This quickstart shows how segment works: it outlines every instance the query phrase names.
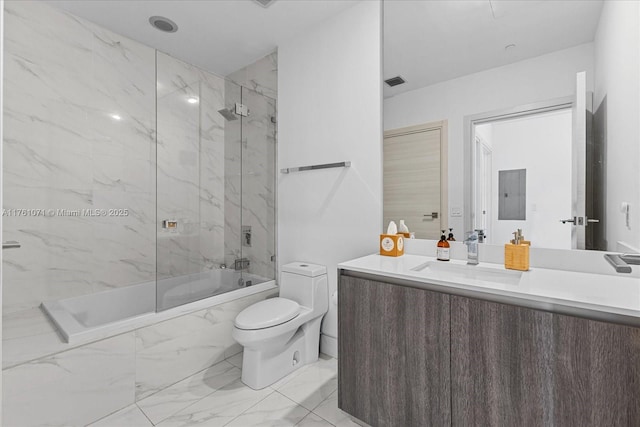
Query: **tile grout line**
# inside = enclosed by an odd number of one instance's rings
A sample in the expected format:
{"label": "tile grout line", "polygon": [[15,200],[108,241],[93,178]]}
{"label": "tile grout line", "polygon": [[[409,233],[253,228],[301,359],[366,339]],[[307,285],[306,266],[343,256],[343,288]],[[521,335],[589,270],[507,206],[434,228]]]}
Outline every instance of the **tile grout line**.
{"label": "tile grout line", "polygon": [[301,404],[297,402],[285,395],[276,390],[275,392],[279,394],[281,396],[294,403],[295,405],[300,407],[308,411],[306,415],[305,413],[305,417],[311,413],[312,411],[308,409]]}
{"label": "tile grout line", "polygon": [[[314,411],[318,408],[332,397],[334,393],[337,393],[337,389],[332,392],[323,400],[310,411],[310,412],[324,420],[330,424],[334,426],[336,425],[334,424],[319,414]],[[339,407],[338,410],[340,410]]]}
{"label": "tile grout line", "polygon": [[211,393],[210,393],[202,398],[182,408],[171,415],[165,418],[158,423],[159,424],[169,419],[183,411],[195,405],[201,401],[202,400],[211,396],[219,391],[222,387],[218,388],[220,389],[217,389]]}
{"label": "tile grout line", "polygon": [[334,427],[336,427],[336,424],[334,424],[328,420],[327,420],[321,416],[316,413],[312,411],[310,411],[300,422],[296,424],[296,426],[298,425],[306,419],[311,414],[316,416],[322,420],[326,422],[330,425]]}
{"label": "tile grout line", "polygon": [[[227,423],[225,423],[223,427],[231,423],[236,419],[238,418],[257,405],[263,401],[274,393],[277,393],[277,391],[273,389],[270,390],[273,390],[257,402],[238,415],[232,419]],[[268,386],[264,388],[271,388]]]}
{"label": "tile grout line", "polygon": [[[139,400],[138,400],[136,396],[134,403],[138,404],[136,403],[143,401],[164,391],[189,378],[197,375],[211,368],[224,362],[227,362],[232,368],[240,369],[228,361],[226,359],[211,365],[203,369],[185,377],[173,383],[172,383],[161,389],[156,391],[149,395]],[[137,361],[137,353],[136,355],[136,363]],[[136,385],[137,383],[137,376],[136,378]],[[136,377],[137,375],[137,369],[136,371]]]}
{"label": "tile grout line", "polygon": [[[311,411],[313,412],[316,409],[326,401],[336,392],[337,392],[337,386],[336,389],[332,391],[332,392],[328,394],[328,396],[315,406],[313,408]],[[317,413],[316,415],[318,415]]]}
{"label": "tile grout line", "polygon": [[133,404],[138,408],[138,409],[145,417],[150,423],[153,427],[154,426],[156,425],[138,405],[137,402]]}
{"label": "tile grout line", "polygon": [[[221,390],[221,389],[238,380],[240,378],[236,378],[222,385],[211,392],[193,402],[188,405],[181,408],[177,410],[170,415],[164,418],[157,423],[159,424],[176,415],[181,412],[198,403],[204,399],[209,397],[213,394]],[[155,395],[165,390],[171,386],[165,388],[154,394]],[[230,364],[234,370],[238,368]],[[189,376],[178,382],[180,382],[190,377]],[[142,412],[147,416],[143,409],[141,408]],[[204,370],[209,369],[208,367]],[[152,422],[153,425],[157,425],[155,424]],[[197,375],[197,373],[192,375]],[[176,384],[175,382],[172,386]],[[138,405],[138,402],[135,403]],[[203,371],[199,371],[199,373]],[[148,396],[150,397],[154,395]],[[142,399],[144,400],[148,398]]]}
{"label": "tile grout line", "polygon": [[134,404],[128,405],[123,408],[118,409],[104,416],[90,422],[87,426],[90,426],[103,420],[121,411],[130,406],[135,405],[135,402]]}
{"label": "tile grout line", "polygon": [[[322,400],[309,411],[313,412],[316,409],[323,403],[331,397],[331,395],[337,391],[337,383],[336,385],[336,389],[332,390],[325,399]],[[330,378],[329,380],[322,383],[321,386],[325,385],[326,384],[334,378]],[[284,396],[292,400],[278,389],[275,391],[277,391]],[[283,388],[284,386],[289,383],[287,383],[283,384]],[[304,407],[300,402],[299,405],[300,405]],[[306,406],[305,409],[307,409]],[[336,379],[337,381],[337,376]]]}
{"label": "tile grout line", "polygon": [[[281,393],[277,390],[274,391],[290,401],[294,403],[298,406],[308,411],[302,419],[297,423],[296,423],[294,427],[298,425],[306,418],[311,414],[315,415],[330,424],[330,425],[335,427],[335,424],[332,423],[319,415],[303,406],[299,403],[295,401],[287,396]],[[328,396],[326,399],[325,399],[317,405],[314,409],[316,408],[329,398]]]}

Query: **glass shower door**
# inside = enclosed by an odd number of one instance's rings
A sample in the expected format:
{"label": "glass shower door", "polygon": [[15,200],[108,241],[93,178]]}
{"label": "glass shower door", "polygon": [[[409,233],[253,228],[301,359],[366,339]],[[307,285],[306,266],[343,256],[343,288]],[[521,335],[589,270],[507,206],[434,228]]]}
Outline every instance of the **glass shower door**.
{"label": "glass shower door", "polygon": [[157,242],[157,311],[163,310],[225,292],[222,265],[226,263],[225,256],[232,226],[229,219],[239,216],[239,207],[227,203],[228,175],[239,175],[240,166],[233,165],[233,148],[240,139],[240,122],[228,108],[240,100],[240,87],[229,84],[222,78],[159,52],[157,58]]}
{"label": "glass shower door", "polygon": [[[275,100],[158,52],[157,61],[157,294],[157,307],[159,311],[275,278],[275,118]],[[248,114],[243,112],[243,107],[248,108]]]}
{"label": "glass shower door", "polygon": [[244,285],[252,285],[275,279],[275,219],[276,127],[276,101],[253,90],[242,87],[242,103],[249,108],[249,117],[243,117],[242,128],[242,195],[241,218],[241,256],[249,261],[248,268],[243,273]]}

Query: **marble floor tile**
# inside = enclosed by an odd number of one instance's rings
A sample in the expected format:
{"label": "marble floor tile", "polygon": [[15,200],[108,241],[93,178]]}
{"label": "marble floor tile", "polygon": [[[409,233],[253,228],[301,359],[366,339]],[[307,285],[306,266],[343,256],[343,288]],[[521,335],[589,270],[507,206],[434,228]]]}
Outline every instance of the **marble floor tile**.
{"label": "marble floor tile", "polygon": [[138,402],[138,406],[155,425],[172,415],[204,398],[224,386],[240,378],[241,370],[229,363],[224,361],[204,370]]}
{"label": "marble floor tile", "polygon": [[228,424],[227,427],[250,427],[254,426],[261,427],[276,427],[294,426],[307,415],[309,411],[281,394],[276,392],[271,394],[263,400],[243,413]]}
{"label": "marble floor tile", "polygon": [[336,390],[325,400],[313,410],[313,412],[337,427],[345,427],[360,426],[351,420],[350,416],[338,408],[337,404],[338,402],[338,391]]}
{"label": "marble floor tile", "polygon": [[134,359],[135,341],[132,332],[67,351],[8,369],[2,371],[3,389],[3,417],[2,424],[6,426],[74,426],[85,425],[133,403],[134,399],[135,363]]}
{"label": "marble floor tile", "polygon": [[230,357],[226,359],[226,361],[241,369],[242,367],[243,356],[243,352],[240,352],[235,355]]}
{"label": "marble floor tile", "polygon": [[311,412],[297,424],[296,423],[296,427],[333,427],[333,424],[330,423],[312,412]]}
{"label": "marble floor tile", "polygon": [[287,375],[270,386],[272,388],[276,390],[282,387],[286,384],[309,368],[311,366],[313,366],[318,363],[322,360],[324,360],[329,356],[321,355],[319,360],[311,364],[304,365]]}
{"label": "marble floor tile", "polygon": [[41,309],[39,307],[3,315],[2,354],[3,358],[2,363],[4,369],[29,361],[72,348],[69,344],[64,343],[51,323]]}
{"label": "marble floor tile", "polygon": [[310,410],[312,410],[327,398],[333,392],[337,389],[337,360],[332,358],[327,359],[320,359],[316,362],[308,366],[300,373],[284,384],[279,384],[276,388],[277,391],[299,404]]}
{"label": "marble floor tile", "polygon": [[90,425],[87,427],[154,427],[151,422],[144,414],[137,405],[133,404]]}
{"label": "marble floor tile", "polygon": [[271,388],[267,388],[260,390],[253,390],[238,380],[222,388],[194,404],[188,407],[158,424],[158,426],[163,427],[195,426],[200,425],[210,427],[223,426],[227,424],[247,410],[274,392]]}

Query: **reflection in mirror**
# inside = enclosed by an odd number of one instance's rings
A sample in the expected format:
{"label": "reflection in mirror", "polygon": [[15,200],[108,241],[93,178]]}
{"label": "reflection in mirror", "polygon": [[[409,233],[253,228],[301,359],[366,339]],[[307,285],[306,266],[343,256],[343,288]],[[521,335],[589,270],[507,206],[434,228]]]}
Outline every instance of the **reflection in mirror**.
{"label": "reflection in mirror", "polygon": [[[385,83],[384,124],[386,133],[445,120],[448,126],[447,175],[448,209],[440,215],[440,229],[453,227],[457,237],[475,228],[486,229],[489,243],[506,243],[515,229],[520,228],[534,247],[636,251],[640,246],[640,120],[640,1],[541,1],[489,0],[467,1],[394,1],[385,2],[384,37],[385,79],[401,76],[406,83],[391,87]],[[408,206],[421,204],[420,195],[403,203]],[[406,213],[394,211],[396,221]]]}
{"label": "reflection in mirror", "polygon": [[487,243],[500,244],[509,241],[516,229],[527,230],[526,239],[534,241],[541,247],[564,249],[572,249],[572,227],[560,222],[572,210],[571,151],[572,109],[564,108],[540,113],[534,112],[511,118],[494,118],[474,125],[474,172],[472,176],[475,191],[472,209],[474,228],[485,230]]}

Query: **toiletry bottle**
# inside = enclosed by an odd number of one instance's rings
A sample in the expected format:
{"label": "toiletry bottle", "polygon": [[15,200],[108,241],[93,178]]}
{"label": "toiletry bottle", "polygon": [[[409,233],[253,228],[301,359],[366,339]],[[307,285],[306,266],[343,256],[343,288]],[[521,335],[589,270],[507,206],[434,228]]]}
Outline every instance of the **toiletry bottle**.
{"label": "toiletry bottle", "polygon": [[411,236],[408,228],[404,221],[404,220],[401,219],[399,224],[398,227],[398,234],[400,234],[404,236],[406,238],[410,238],[410,236]]}
{"label": "toiletry bottle", "polygon": [[437,260],[442,261],[450,261],[450,244],[446,239],[445,230],[442,230],[442,234],[440,240],[437,244]]}
{"label": "toiletry bottle", "polygon": [[454,229],[450,228],[449,229],[450,232],[447,239],[447,241],[455,241],[455,240],[452,230]]}

